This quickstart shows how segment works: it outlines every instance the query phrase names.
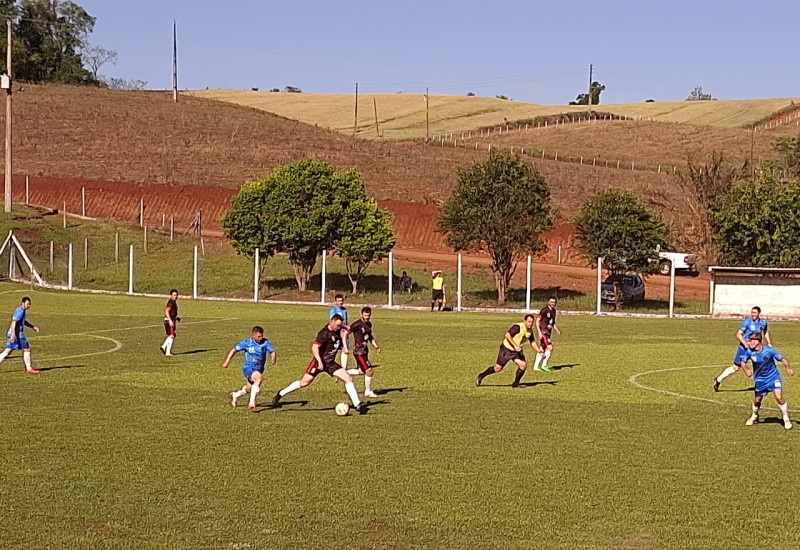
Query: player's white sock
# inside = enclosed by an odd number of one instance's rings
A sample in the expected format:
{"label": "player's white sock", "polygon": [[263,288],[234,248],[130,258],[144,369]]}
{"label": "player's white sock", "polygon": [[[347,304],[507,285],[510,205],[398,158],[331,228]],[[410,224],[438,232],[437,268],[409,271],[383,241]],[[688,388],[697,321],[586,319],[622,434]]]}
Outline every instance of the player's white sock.
{"label": "player's white sock", "polygon": [[544,353],[544,358],[542,362],[542,367],[546,367],[548,362],[551,355],[551,350],[546,350]]}
{"label": "player's white sock", "polygon": [[282,397],[292,392],[301,388],[300,381],[298,380],[293,382],[285,388],[279,391],[281,397]]}
{"label": "player's white sock", "polygon": [[31,352],[29,351],[23,351],[23,361],[27,370],[31,370],[32,369]]}
{"label": "player's white sock", "polygon": [[164,342],[162,343],[161,348],[165,350],[166,350],[168,343],[170,339],[170,337],[166,337]]}
{"label": "player's white sock", "polygon": [[784,404],[778,404],[779,410],[781,411],[784,421],[790,421],[789,417],[788,402],[785,401]]}
{"label": "player's white sock", "polygon": [[539,370],[539,366],[543,358],[543,356],[541,353],[537,353],[533,369],[535,370]]}
{"label": "player's white sock", "polygon": [[341,354],[341,366],[347,370],[347,366],[349,357],[349,353],[345,353],[344,350]]}
{"label": "player's white sock", "polygon": [[11,352],[11,350],[7,348],[0,353],[0,363],[1,363],[8,357]]}
{"label": "player's white sock", "polygon": [[352,376],[359,376],[363,374],[360,369],[356,368],[352,368],[354,369],[347,369],[347,373]]}
{"label": "player's white sock", "polygon": [[720,383],[726,378],[736,372],[736,368],[732,366],[728,366],[717,378],[717,382]]}
{"label": "player's white sock", "polygon": [[167,354],[171,353],[172,345],[173,347],[174,337],[170,336],[171,337],[168,337],[165,343],[165,350]]}
{"label": "player's white sock", "polygon": [[356,409],[360,405],[360,401],[358,395],[358,393],[353,382],[347,382],[345,385],[345,389],[353,404]]}
{"label": "player's white sock", "polygon": [[250,396],[250,406],[253,407],[255,406],[255,401],[257,396],[260,392],[260,388],[258,385],[254,385],[251,387]]}
{"label": "player's white sock", "polygon": [[371,392],[372,390],[372,382],[373,378],[374,377],[365,375],[365,392]]}
{"label": "player's white sock", "polygon": [[247,393],[247,386],[245,385],[239,390],[235,392],[233,392],[233,396],[231,396],[235,399],[239,398]]}

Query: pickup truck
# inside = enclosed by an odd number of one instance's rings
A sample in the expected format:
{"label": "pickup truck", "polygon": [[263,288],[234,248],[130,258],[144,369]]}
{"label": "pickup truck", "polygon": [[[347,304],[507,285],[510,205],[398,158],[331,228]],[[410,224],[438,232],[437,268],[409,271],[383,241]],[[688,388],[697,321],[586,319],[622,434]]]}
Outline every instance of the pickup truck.
{"label": "pickup truck", "polygon": [[684,253],[662,249],[658,251],[659,259],[659,273],[668,276],[670,273],[670,263],[674,261],[676,274],[685,273],[694,276],[700,275],[697,266],[697,259],[695,254]]}

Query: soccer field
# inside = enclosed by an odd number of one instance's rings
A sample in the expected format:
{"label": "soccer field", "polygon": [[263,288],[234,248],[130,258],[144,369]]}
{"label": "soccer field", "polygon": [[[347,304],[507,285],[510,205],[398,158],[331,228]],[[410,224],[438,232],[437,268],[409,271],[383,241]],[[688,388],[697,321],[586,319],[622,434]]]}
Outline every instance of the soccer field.
{"label": "soccer field", "polygon": [[[770,396],[762,425],[747,428],[751,382],[739,373],[724,382],[721,393],[713,393],[710,380],[733,356],[738,321],[635,319],[562,316],[550,374],[528,371],[520,388],[511,389],[512,366],[475,388],[475,375],[494,361],[503,334],[520,315],[431,313],[374,310],[375,335],[385,350],[381,357],[372,352],[378,396],[365,416],[336,417],[333,405],[347,400],[342,386],[323,375],[310,387],[287,396],[278,410],[267,405],[273,393],[301,375],[310,360],[310,342],[326,321],[327,307],[296,307],[180,300],[182,322],[171,358],[161,356],[163,299],[42,292],[0,283],[0,308],[6,324],[24,294],[33,297],[29,318],[42,332],[27,331],[41,375],[25,375],[18,353],[0,366],[0,504],[0,547],[113,548],[797,548],[800,542],[796,503],[800,502],[800,426],[786,432]],[[230,407],[228,394],[242,385],[239,356],[227,370],[220,368],[225,353],[260,323],[278,352],[278,366],[268,367],[258,410]],[[773,342],[788,358],[800,360],[800,349],[792,323],[773,323]],[[800,409],[800,378],[783,377],[790,409]]]}

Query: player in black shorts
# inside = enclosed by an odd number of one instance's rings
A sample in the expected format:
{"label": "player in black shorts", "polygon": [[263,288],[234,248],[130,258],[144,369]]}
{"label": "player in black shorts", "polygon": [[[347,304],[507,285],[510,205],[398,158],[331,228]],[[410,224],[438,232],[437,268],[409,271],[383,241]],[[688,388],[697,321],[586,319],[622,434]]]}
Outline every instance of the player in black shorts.
{"label": "player in black shorts", "polygon": [[372,311],[370,307],[362,307],[360,319],[353,323],[350,327],[350,331],[354,336],[355,346],[353,352],[356,362],[357,368],[346,371],[351,375],[365,375],[365,387],[364,396],[372,398],[377,397],[372,388],[372,382],[374,374],[374,369],[368,358],[369,348],[369,343],[375,348],[378,354],[382,353],[382,349],[378,344],[373,335],[372,330],[371,315]]}
{"label": "player in black shorts", "polygon": [[541,351],[537,355],[534,365],[534,370],[541,370],[545,372],[551,372],[547,365],[553,349],[552,336],[552,330],[560,336],[561,332],[556,323],[556,306],[558,301],[556,297],[550,297],[546,306],[540,310],[536,323]]}
{"label": "player in black shorts", "polygon": [[164,326],[166,334],[166,338],[160,349],[162,353],[167,356],[172,356],[171,350],[176,336],[176,330],[177,324],[180,320],[178,313],[178,306],[177,302],[178,296],[178,292],[175,288],[170,291],[170,297],[166,305],[164,317]]}
{"label": "player in black shorts", "polygon": [[487,368],[479,374],[476,380],[476,386],[480,386],[484,378],[489,375],[502,371],[505,365],[510,361],[514,361],[518,367],[512,387],[518,387],[521,379],[526,371],[527,365],[522,346],[525,341],[529,342],[531,346],[537,353],[541,351],[537,345],[533,335],[532,329],[534,321],[534,317],[531,313],[524,316],[523,322],[514,324],[505,334],[504,339],[500,346],[496,362],[496,364]]}
{"label": "player in black shorts", "polygon": [[294,391],[305,387],[311,384],[319,373],[325,372],[332,377],[337,378],[345,383],[345,388],[356,410],[362,414],[366,412],[366,404],[360,402],[357,391],[351,377],[344,368],[336,362],[336,355],[342,345],[341,330],[344,318],[337,314],[331,317],[329,323],[320,330],[313,343],[311,349],[313,357],[302,378],[293,382],[285,388],[276,393],[272,402],[273,406],[277,406],[281,398]]}

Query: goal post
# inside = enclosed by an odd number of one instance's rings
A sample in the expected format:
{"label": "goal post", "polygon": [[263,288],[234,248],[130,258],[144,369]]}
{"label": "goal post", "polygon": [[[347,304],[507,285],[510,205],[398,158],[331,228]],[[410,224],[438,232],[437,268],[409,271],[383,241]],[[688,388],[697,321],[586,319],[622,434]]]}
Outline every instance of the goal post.
{"label": "goal post", "polygon": [[724,316],[728,315],[747,316],[754,306],[760,306],[767,317],[779,317],[800,318],[800,268],[778,268],[709,266],[710,277],[709,310],[713,316]]}
{"label": "goal post", "polygon": [[0,256],[8,250],[9,256],[9,279],[15,279],[14,267],[17,263],[17,258],[17,253],[21,259],[23,264],[27,267],[31,277],[38,285],[44,285],[44,281],[34,266],[24,248],[11,230],[9,234],[0,248]]}

